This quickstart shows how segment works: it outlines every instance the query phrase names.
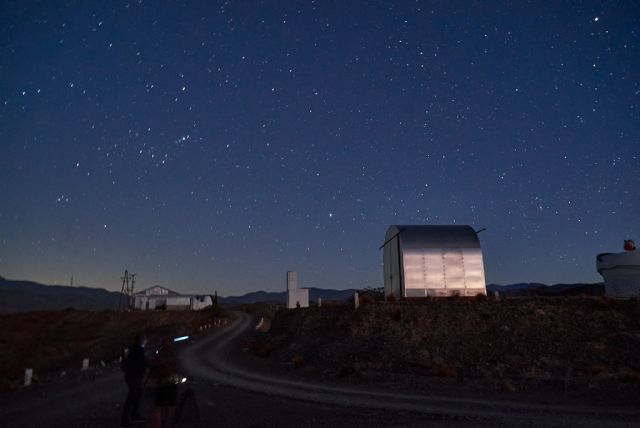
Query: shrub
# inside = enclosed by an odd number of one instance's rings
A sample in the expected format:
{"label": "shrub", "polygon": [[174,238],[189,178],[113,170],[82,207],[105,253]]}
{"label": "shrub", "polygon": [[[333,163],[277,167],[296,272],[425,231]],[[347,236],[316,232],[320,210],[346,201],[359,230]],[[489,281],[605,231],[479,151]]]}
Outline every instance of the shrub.
{"label": "shrub", "polygon": [[347,377],[352,375],[356,373],[356,370],[353,364],[342,364],[338,367],[337,374],[336,372],[337,377]]}
{"label": "shrub", "polygon": [[622,382],[636,384],[640,384],[640,374],[639,372],[628,367],[622,367],[619,371],[618,375],[618,379]]}
{"label": "shrub", "polygon": [[595,376],[606,374],[608,370],[606,366],[603,364],[597,363],[590,365],[587,371],[590,375]]}
{"label": "shrub", "polygon": [[375,303],[375,299],[370,295],[365,293],[361,293],[360,295],[359,293],[359,300],[360,304],[371,304]]}
{"label": "shrub", "polygon": [[250,346],[251,351],[256,355],[260,357],[268,357],[274,349],[274,347],[269,343],[265,343],[253,342]]}
{"label": "shrub", "polygon": [[304,364],[304,358],[303,356],[299,354],[295,354],[292,358],[292,364],[295,369],[301,368]]}
{"label": "shrub", "polygon": [[381,301],[385,300],[384,287],[380,287],[376,288],[367,287],[360,292],[361,296],[363,294],[370,296],[374,301]]}
{"label": "shrub", "polygon": [[516,390],[516,389],[511,380],[512,379],[505,379],[502,386],[503,390],[509,392],[515,392]]}
{"label": "shrub", "polygon": [[457,374],[455,368],[445,365],[439,365],[434,368],[433,373],[436,377],[453,378],[457,376]]}

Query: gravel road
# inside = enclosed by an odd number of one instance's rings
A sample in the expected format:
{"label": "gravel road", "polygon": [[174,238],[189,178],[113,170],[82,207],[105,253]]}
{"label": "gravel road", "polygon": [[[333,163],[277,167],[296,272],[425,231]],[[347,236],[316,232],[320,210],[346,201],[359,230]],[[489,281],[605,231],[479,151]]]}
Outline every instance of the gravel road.
{"label": "gravel road", "polygon": [[613,427],[640,426],[640,412],[614,411],[604,409],[556,406],[489,400],[477,400],[392,393],[308,383],[278,378],[262,373],[256,373],[235,365],[230,357],[231,344],[253,327],[251,318],[245,313],[236,313],[236,319],[229,329],[204,339],[184,354],[186,364],[198,378],[206,379],[252,392],[302,401],[366,410],[408,412],[414,415],[427,415],[442,422],[449,420],[457,426],[476,426],[480,424],[507,426],[568,426],[585,427],[602,426]]}
{"label": "gravel road", "polygon": [[[198,408],[188,407],[178,427],[244,427],[248,428],[287,427],[324,427],[341,428],[365,426],[372,427],[546,427],[640,427],[640,413],[623,413],[600,409],[569,408],[505,402],[434,397],[345,388],[283,379],[242,368],[234,357],[234,343],[254,327],[251,318],[244,313],[236,313],[235,319],[228,327],[202,338],[183,353],[183,363],[195,379],[189,383],[195,392]],[[121,373],[117,370],[88,374],[61,382],[34,386],[0,396],[0,427],[118,427],[120,406],[126,392]],[[143,402],[143,413],[150,414],[151,394],[146,392]],[[133,426],[145,427],[144,423]]]}

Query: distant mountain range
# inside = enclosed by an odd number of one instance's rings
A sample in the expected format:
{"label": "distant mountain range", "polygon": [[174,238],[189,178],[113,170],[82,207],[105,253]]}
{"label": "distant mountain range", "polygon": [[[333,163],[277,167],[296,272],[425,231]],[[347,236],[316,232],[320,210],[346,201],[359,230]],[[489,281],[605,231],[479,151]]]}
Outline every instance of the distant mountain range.
{"label": "distant mountain range", "polygon": [[[59,310],[71,307],[77,309],[94,310],[117,309],[121,293],[97,288],[44,285],[29,281],[10,280],[0,277],[0,313],[12,313],[39,310]],[[516,296],[539,295],[543,296],[566,295],[604,295],[604,284],[556,284],[550,286],[538,283],[520,283],[508,285],[487,284],[487,293],[493,295],[496,291],[502,296]],[[228,307],[242,304],[259,303],[286,303],[286,292],[273,292],[257,291],[240,296],[218,297],[219,304]],[[309,299],[314,302],[319,298],[326,302],[332,300],[345,300],[352,296],[357,290],[353,289],[341,290],[314,288],[309,288]]]}
{"label": "distant mountain range", "polygon": [[582,283],[568,284],[561,284],[548,285],[540,283],[520,283],[516,284],[506,285],[487,284],[487,293],[490,294],[497,292],[502,296],[507,296],[511,297],[516,296],[558,296],[563,295],[567,296],[576,295],[597,296],[604,295],[604,283],[592,283],[586,284]]}
{"label": "distant mountain range", "polygon": [[10,280],[0,277],[0,313],[12,313],[39,310],[57,310],[72,307],[76,309],[94,310],[117,309],[121,293],[108,291],[103,289],[84,287],[77,287],[50,285],[44,285],[34,282],[28,281]]}
{"label": "distant mountain range", "polygon": [[[218,297],[218,301],[220,305],[228,307],[242,304],[261,303],[277,303],[284,304],[286,301],[286,291],[278,292],[273,292],[257,291],[240,296]],[[309,288],[309,301],[316,301],[319,297],[325,302],[332,300],[345,300],[354,295],[356,289],[339,290],[316,288]]]}
{"label": "distant mountain range", "polygon": [[[0,313],[13,313],[40,310],[57,310],[71,308],[87,310],[95,310],[118,309],[121,293],[98,288],[45,285],[31,281],[11,280],[0,277]],[[243,304],[258,303],[277,303],[284,304],[286,300],[286,292],[272,292],[258,291],[239,296],[222,297],[218,295],[218,301],[220,305],[227,307]],[[310,288],[310,300],[314,301],[321,297],[323,301],[336,300],[344,300],[352,296],[356,290],[334,290],[315,288]]]}

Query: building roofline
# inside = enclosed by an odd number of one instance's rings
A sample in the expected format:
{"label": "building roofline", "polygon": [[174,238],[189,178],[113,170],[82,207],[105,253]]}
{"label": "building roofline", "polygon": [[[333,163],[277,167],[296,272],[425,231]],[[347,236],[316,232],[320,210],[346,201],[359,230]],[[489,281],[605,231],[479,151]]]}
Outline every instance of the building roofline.
{"label": "building roofline", "polygon": [[177,296],[181,296],[183,295],[179,293],[167,288],[156,284],[152,286],[142,290],[135,293],[134,292],[134,296],[141,295],[146,295],[146,291],[150,290],[157,287],[164,289]]}

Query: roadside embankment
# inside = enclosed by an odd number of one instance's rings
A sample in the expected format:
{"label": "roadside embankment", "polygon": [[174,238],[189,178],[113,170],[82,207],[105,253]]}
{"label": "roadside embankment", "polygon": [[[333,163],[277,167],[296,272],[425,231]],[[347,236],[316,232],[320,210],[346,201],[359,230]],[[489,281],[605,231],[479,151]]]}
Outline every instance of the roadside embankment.
{"label": "roadside embankment", "polygon": [[59,311],[42,311],[0,315],[0,348],[0,390],[12,389],[23,384],[25,368],[33,368],[34,382],[63,377],[80,371],[84,359],[89,359],[90,366],[107,368],[115,363],[136,334],[146,332],[152,339],[156,331],[171,334],[196,334],[208,327],[215,326],[218,320],[228,318],[227,313],[223,309],[196,311],[140,311],[126,312],[104,311],[81,311],[70,309]]}
{"label": "roadside embankment", "polygon": [[607,400],[622,405],[627,397],[637,403],[640,385],[640,303],[636,300],[620,301],[603,298],[555,297],[551,298],[516,298],[497,301],[485,298],[460,299],[454,298],[412,303],[395,303],[383,302],[366,304],[355,310],[349,306],[317,307],[277,312],[267,333],[257,333],[248,345],[253,354],[292,375],[313,376],[329,381],[433,392],[452,391],[464,395],[493,394],[537,400],[586,402]]}

